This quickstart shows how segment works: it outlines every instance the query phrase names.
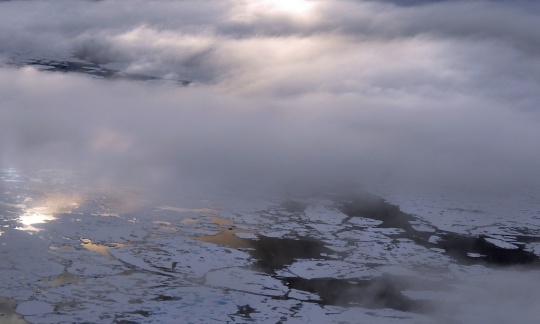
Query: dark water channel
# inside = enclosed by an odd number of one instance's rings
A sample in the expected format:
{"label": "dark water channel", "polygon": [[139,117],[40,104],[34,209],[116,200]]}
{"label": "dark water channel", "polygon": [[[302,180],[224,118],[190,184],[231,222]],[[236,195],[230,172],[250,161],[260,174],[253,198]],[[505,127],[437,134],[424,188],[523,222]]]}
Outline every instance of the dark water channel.
{"label": "dark water channel", "polygon": [[[256,260],[255,269],[266,273],[280,280],[290,288],[315,294],[320,297],[319,303],[326,305],[349,306],[360,306],[370,308],[389,308],[409,312],[424,313],[429,307],[430,302],[426,300],[414,300],[404,295],[403,291],[409,288],[408,281],[398,276],[386,275],[370,279],[357,280],[333,278],[321,278],[307,279],[299,277],[280,277],[277,272],[299,260],[330,259],[328,255],[340,258],[346,257],[346,253],[338,253],[327,247],[322,241],[307,237],[285,238],[266,237],[259,235],[257,239],[245,239],[234,236],[235,231],[229,229],[216,236],[211,236],[207,241],[232,247],[245,247],[247,252]],[[538,257],[533,253],[524,249],[522,244],[513,249],[502,248],[488,241],[488,236],[470,236],[444,231],[424,232],[415,230],[412,224],[418,220],[413,216],[403,212],[397,207],[377,197],[367,196],[348,200],[339,204],[341,210],[348,218],[361,217],[382,221],[378,228],[396,228],[402,230],[400,234],[391,235],[395,237],[408,239],[428,249],[437,248],[460,264],[467,265],[478,264],[495,267],[520,265],[535,268],[540,265]],[[290,200],[283,203],[282,207],[289,213],[303,213],[308,205]],[[439,241],[430,241],[431,235],[439,236]],[[521,236],[529,240],[535,240],[535,237]],[[356,231],[362,228],[351,225]],[[289,298],[287,296],[275,298]]]}

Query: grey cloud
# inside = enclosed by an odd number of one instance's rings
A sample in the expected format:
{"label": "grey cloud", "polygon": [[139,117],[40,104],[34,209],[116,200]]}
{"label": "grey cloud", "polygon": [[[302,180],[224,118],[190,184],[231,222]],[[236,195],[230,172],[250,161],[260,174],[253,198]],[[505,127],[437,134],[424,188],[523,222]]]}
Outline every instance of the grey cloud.
{"label": "grey cloud", "polygon": [[84,37],[74,45],[73,52],[74,56],[82,60],[98,64],[103,64],[120,61],[133,60],[133,57],[129,57],[128,53],[115,49],[114,44],[105,38],[101,37]]}
{"label": "grey cloud", "polygon": [[[499,95],[506,91],[505,97],[521,98],[532,95],[539,79],[528,71],[539,69],[535,45],[538,41],[537,5],[525,2],[517,6],[508,2],[464,1],[446,1],[418,7],[398,7],[384,3],[359,1],[315,1],[312,15],[298,21],[286,13],[262,11],[247,18],[241,16],[243,2],[204,1],[160,2],[159,7],[143,1],[135,1],[126,6],[115,1],[79,2],[72,6],[64,6],[62,1],[6,5],[2,19],[4,34],[0,36],[5,48],[11,53],[22,47],[40,53],[50,52],[50,44],[55,43],[55,51],[100,63],[115,62],[128,72],[187,78],[206,83],[223,83],[227,87],[260,91],[261,87],[276,94],[295,95],[308,91],[324,91],[343,92],[370,89],[473,92],[484,91],[488,95]],[[396,66],[385,70],[379,61],[386,61]],[[513,88],[507,87],[508,80],[512,80]],[[356,74],[346,73],[350,66]],[[400,60],[409,63],[399,65]]]}
{"label": "grey cloud", "polygon": [[[413,185],[440,183],[471,188],[533,186],[537,183],[539,153],[535,150],[537,134],[537,121],[529,120],[526,114],[515,113],[488,101],[445,99],[443,104],[438,99],[406,102],[405,96],[391,100],[378,98],[368,100],[362,96],[316,95],[277,101],[271,98],[248,98],[222,93],[218,88],[205,86],[192,88],[160,87],[154,88],[132,83],[109,84],[76,76],[59,76],[29,71],[22,77],[18,71],[2,71],[2,80],[14,80],[17,85],[8,90],[14,97],[10,104],[2,103],[2,130],[3,164],[38,169],[43,166],[85,170],[95,179],[117,181],[148,188],[178,188],[186,186],[203,190],[284,186],[290,183],[332,184],[354,180],[367,183],[385,177]],[[24,108],[32,105],[32,116],[25,115]],[[42,84],[39,90],[33,88],[34,84]],[[357,108],[364,101],[363,109]]]}
{"label": "grey cloud", "polygon": [[75,2],[69,7],[62,1],[3,3],[0,13],[2,55],[6,61],[21,49],[28,55],[70,57],[111,65],[129,72],[191,78],[196,85],[187,89],[93,80],[78,76],[41,74],[28,70],[2,70],[2,164],[13,164],[35,168],[54,165],[87,170],[98,177],[175,187],[184,181],[191,183],[252,185],[272,185],[289,181],[323,183],[355,180],[365,182],[390,177],[402,183],[443,183],[458,186],[512,186],[540,184],[536,146],[538,115],[540,65],[533,45],[536,39],[535,5],[528,2],[510,10],[510,2],[448,1],[404,8],[386,3],[358,1],[316,1],[311,14],[298,20],[284,12],[259,12],[247,18],[241,15],[242,1],[186,1],[133,1],[127,6],[119,1]]}

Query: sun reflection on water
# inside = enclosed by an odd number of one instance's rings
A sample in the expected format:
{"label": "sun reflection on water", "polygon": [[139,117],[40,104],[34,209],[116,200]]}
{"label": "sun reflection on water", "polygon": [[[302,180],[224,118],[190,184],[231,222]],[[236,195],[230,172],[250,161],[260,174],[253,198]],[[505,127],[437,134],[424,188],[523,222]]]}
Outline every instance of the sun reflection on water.
{"label": "sun reflection on water", "polygon": [[[63,213],[71,213],[79,207],[80,198],[76,197],[77,198],[66,196],[56,196],[48,199],[41,203],[36,203],[37,207],[27,207],[23,208],[24,213],[18,216],[18,222],[24,226],[16,227],[16,229],[32,232],[41,232],[43,229],[33,225],[42,224],[58,219],[54,214]],[[25,203],[33,203],[35,199],[29,198],[25,199]]]}
{"label": "sun reflection on water", "polygon": [[28,210],[24,215],[19,216],[19,222],[25,227],[17,227],[16,229],[28,231],[37,232],[44,230],[33,226],[33,225],[45,223],[56,219],[58,219],[51,214],[48,214],[40,211],[46,208],[36,208]]}
{"label": "sun reflection on water", "polygon": [[133,242],[125,243],[111,243],[107,245],[103,244],[97,244],[92,241],[92,240],[86,238],[82,238],[80,239],[81,243],[81,246],[86,249],[90,251],[96,252],[101,254],[105,257],[110,259],[114,259],[113,258],[109,252],[110,248],[121,248],[127,246],[133,246],[134,244]]}

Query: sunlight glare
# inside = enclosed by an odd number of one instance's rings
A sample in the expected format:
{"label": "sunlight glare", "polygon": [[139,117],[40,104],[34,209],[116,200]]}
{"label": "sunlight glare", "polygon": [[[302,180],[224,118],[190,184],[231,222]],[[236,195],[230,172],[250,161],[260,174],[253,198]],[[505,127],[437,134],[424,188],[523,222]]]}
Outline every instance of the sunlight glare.
{"label": "sunlight glare", "polygon": [[313,9],[314,5],[313,1],[305,0],[260,0],[255,2],[253,8],[259,11],[272,11],[285,13],[293,15],[301,16],[305,16]]}
{"label": "sunlight glare", "polygon": [[313,3],[311,1],[301,0],[275,0],[271,1],[264,1],[269,3],[277,10],[300,15],[308,13],[313,7]]}
{"label": "sunlight glare", "polygon": [[[50,197],[38,207],[27,208],[23,208],[24,213],[19,216],[18,222],[24,226],[15,228],[22,231],[38,232],[43,230],[32,225],[46,223],[58,219],[53,215],[60,213],[71,213],[80,206],[79,203],[81,197],[75,196],[69,196],[59,195],[57,196]],[[24,201],[30,202],[35,199],[28,198]]]}
{"label": "sunlight glare", "polygon": [[17,227],[16,229],[28,231],[38,232],[42,230],[42,229],[32,226],[36,224],[41,224],[57,219],[53,215],[36,212],[29,212],[24,214],[19,217],[19,222],[25,226],[23,227]]}

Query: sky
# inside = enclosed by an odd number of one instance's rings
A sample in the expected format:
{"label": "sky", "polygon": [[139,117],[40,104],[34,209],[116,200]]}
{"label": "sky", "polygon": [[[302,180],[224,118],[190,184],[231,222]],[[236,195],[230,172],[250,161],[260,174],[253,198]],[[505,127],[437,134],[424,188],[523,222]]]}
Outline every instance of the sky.
{"label": "sky", "polygon": [[[53,168],[84,171],[89,181],[119,183],[163,192],[172,190],[235,191],[301,186],[307,187],[353,183],[369,188],[382,182],[401,188],[443,188],[511,191],[540,186],[540,107],[540,4],[534,1],[470,1],[250,0],[167,0],[93,1],[88,0],[0,1],[0,166],[32,171]],[[171,82],[144,82],[96,79],[85,75],[41,72],[30,67],[14,68],[8,64],[24,57],[89,61],[126,72],[193,81],[187,88]]]}

